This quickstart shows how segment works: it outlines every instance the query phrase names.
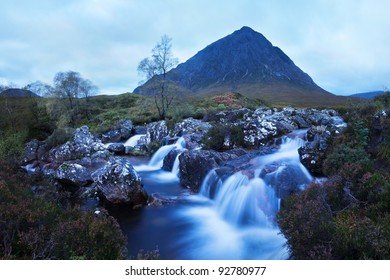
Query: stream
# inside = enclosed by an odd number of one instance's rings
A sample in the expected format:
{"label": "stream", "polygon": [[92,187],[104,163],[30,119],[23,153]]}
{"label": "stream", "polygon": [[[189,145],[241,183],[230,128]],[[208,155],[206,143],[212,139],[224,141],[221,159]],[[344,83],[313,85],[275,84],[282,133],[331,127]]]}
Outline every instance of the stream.
{"label": "stream", "polygon": [[131,158],[132,163],[142,178],[145,190],[150,194],[154,194],[172,202],[158,207],[148,206],[135,211],[110,210],[111,214],[117,219],[123,231],[128,237],[128,256],[136,256],[140,248],[146,251],[158,248],[162,259],[288,259],[289,255],[286,245],[286,240],[280,231],[276,222],[276,213],[280,208],[281,194],[283,190],[282,185],[293,184],[298,189],[302,189],[313,180],[310,174],[299,161],[298,148],[304,144],[303,136],[307,130],[294,132],[283,138],[280,147],[275,153],[256,158],[256,169],[254,177],[250,178],[243,172],[237,172],[222,181],[212,169],[206,177],[198,194],[194,194],[179,185],[178,170],[178,156],[171,173],[161,170],[163,157],[173,149],[185,150],[185,143],[181,138],[174,144],[161,147],[151,158]]}

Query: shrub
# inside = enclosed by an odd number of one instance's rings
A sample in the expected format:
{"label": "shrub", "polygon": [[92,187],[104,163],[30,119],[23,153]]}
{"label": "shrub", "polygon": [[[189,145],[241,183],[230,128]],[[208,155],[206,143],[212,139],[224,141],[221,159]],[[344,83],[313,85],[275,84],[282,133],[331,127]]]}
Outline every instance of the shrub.
{"label": "shrub", "polygon": [[103,211],[99,216],[86,212],[82,212],[76,207],[63,207],[58,202],[61,196],[57,193],[41,193],[37,195],[32,192],[30,179],[16,167],[0,160],[0,259],[115,259],[123,257],[126,240],[115,220]]}
{"label": "shrub", "polygon": [[323,168],[325,175],[329,175],[336,174],[345,164],[354,163],[364,166],[369,167],[370,161],[366,152],[362,147],[353,148],[346,144],[341,144],[334,147],[332,151],[327,157],[324,161],[324,166]]}
{"label": "shrub", "polygon": [[294,257],[300,259],[326,259],[330,257],[330,252],[331,248],[329,243],[332,235],[329,230],[329,226],[331,219],[331,212],[326,201],[326,194],[321,186],[314,184],[306,189],[302,194],[294,194],[287,198],[282,209],[278,215],[278,220],[281,230],[287,239],[291,251]]}
{"label": "shrub", "polygon": [[0,160],[18,160],[24,149],[24,145],[27,137],[27,131],[23,130],[16,132],[10,132],[4,133],[2,136],[0,133]]}
{"label": "shrub", "polygon": [[241,127],[217,124],[212,127],[209,130],[203,137],[203,142],[205,146],[205,149],[210,149],[218,151],[222,151],[236,147],[243,146],[244,142],[244,137],[243,132]]}
{"label": "shrub", "polygon": [[63,144],[72,139],[72,130],[70,129],[58,128],[54,130],[54,131],[45,141],[47,150],[49,150],[53,148]]}

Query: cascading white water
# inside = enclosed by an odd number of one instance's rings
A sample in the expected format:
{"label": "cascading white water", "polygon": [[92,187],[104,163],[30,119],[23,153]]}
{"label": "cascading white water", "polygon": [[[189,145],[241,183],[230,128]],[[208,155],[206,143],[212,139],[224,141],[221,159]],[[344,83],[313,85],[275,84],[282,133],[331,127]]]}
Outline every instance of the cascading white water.
{"label": "cascading white water", "polygon": [[147,165],[138,166],[134,166],[134,168],[138,171],[147,171],[158,170],[162,168],[164,159],[168,154],[168,153],[174,149],[181,151],[185,150],[186,143],[183,137],[180,137],[174,144],[166,145],[159,148],[154,154]]}
{"label": "cascading white water", "polygon": [[205,197],[213,199],[215,194],[219,189],[222,185],[222,181],[215,171],[215,169],[212,169],[206,176],[203,181],[201,187],[199,191],[199,194]]}
{"label": "cascading white water", "polygon": [[[179,214],[186,222],[191,224],[193,228],[181,241],[181,245],[186,247],[185,257],[199,259],[285,259],[289,257],[284,236],[280,232],[276,222],[276,214],[279,209],[280,200],[275,191],[282,182],[279,177],[288,182],[291,181],[298,184],[307,184],[313,179],[307,170],[301,165],[297,149],[305,143],[300,137],[293,138],[285,137],[279,150],[273,154],[257,157],[257,170],[254,178],[250,179],[241,172],[235,173],[222,182],[215,170],[211,170],[205,178],[199,193],[203,200],[193,199],[197,204],[190,208],[182,209]],[[301,180],[292,180],[296,176],[304,178]],[[272,172],[269,171],[272,164]]]}
{"label": "cascading white water", "polygon": [[125,147],[133,147],[137,145],[139,140],[143,137],[147,135],[143,134],[138,134],[136,135],[135,135],[129,138],[124,144]]}
{"label": "cascading white water", "polygon": [[180,164],[179,157],[182,153],[180,152],[176,157],[174,163],[172,167],[171,173],[175,175],[177,177],[179,176],[180,168]]}

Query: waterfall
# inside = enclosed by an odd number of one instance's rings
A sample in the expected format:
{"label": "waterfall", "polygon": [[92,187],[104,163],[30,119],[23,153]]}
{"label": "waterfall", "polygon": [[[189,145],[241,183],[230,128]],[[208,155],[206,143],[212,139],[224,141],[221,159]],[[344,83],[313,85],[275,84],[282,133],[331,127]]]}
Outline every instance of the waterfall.
{"label": "waterfall", "polygon": [[256,170],[254,178],[248,178],[241,170],[222,181],[215,170],[211,170],[204,179],[198,195],[201,199],[192,199],[197,203],[193,207],[181,210],[179,214],[186,222],[191,224],[193,228],[181,241],[180,245],[186,247],[185,257],[199,259],[287,259],[289,255],[286,245],[286,240],[280,231],[276,222],[276,215],[280,205],[280,200],[289,190],[302,188],[313,180],[310,174],[299,161],[299,155],[297,151],[305,142],[300,137],[302,132],[289,137],[283,137],[281,146],[275,153],[258,157],[256,161]]}
{"label": "waterfall", "polygon": [[[147,171],[158,170],[162,168],[164,159],[168,154],[168,153],[174,149],[181,151],[185,150],[186,143],[183,137],[180,137],[174,144],[166,145],[159,148],[153,155],[148,164],[149,165],[137,166],[133,167],[138,171]],[[178,170],[178,165],[177,168]]]}
{"label": "waterfall", "polygon": [[219,177],[215,170],[216,169],[212,169],[206,176],[203,181],[200,189],[199,194],[203,196],[211,199],[214,198],[215,193],[217,193],[219,189],[220,189],[222,185],[222,181]]}
{"label": "waterfall", "polygon": [[139,140],[143,137],[147,135],[143,134],[137,134],[139,135],[135,135],[129,138],[124,144],[125,147],[133,147],[137,145]]}
{"label": "waterfall", "polygon": [[175,175],[177,177],[179,176],[180,168],[180,164],[179,157],[182,153],[181,151],[176,157],[172,168],[171,173]]}

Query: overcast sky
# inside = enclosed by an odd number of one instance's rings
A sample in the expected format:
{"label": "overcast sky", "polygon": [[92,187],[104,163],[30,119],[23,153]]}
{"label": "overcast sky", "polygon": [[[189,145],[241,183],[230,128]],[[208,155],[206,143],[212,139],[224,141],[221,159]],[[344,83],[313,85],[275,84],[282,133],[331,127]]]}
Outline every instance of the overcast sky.
{"label": "overcast sky", "polygon": [[183,63],[206,46],[244,26],[248,26],[261,33],[275,46],[279,47],[305,72],[309,74],[318,85],[335,94],[346,94],[384,89],[390,86],[390,0],[218,0],[85,0],[0,0],[0,84],[12,82],[20,86],[39,80],[51,84],[56,72],[72,70],[76,71],[99,87],[101,94],[112,94],[132,91],[143,78],[137,72],[138,63],[144,58],[150,56],[151,50],[165,33],[173,39],[173,54]]}

